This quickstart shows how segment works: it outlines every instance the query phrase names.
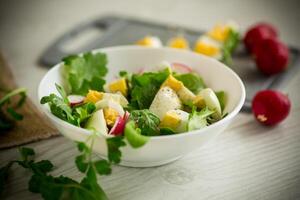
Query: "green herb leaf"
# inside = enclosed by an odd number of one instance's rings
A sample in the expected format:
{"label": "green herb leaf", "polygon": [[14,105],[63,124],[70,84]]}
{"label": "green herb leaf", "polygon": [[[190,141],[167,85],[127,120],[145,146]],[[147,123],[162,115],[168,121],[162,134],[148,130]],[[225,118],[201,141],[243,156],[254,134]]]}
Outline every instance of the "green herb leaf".
{"label": "green herb leaf", "polygon": [[86,103],[75,107],[74,106],[72,114],[75,119],[76,119],[77,125],[78,126],[84,126],[83,124],[91,117],[93,113],[96,109],[96,107],[94,103],[88,102],[90,103]]}
{"label": "green herb leaf", "polygon": [[19,151],[21,155],[23,160],[29,160],[27,159],[31,156],[34,156],[35,154],[34,150],[31,148],[23,147],[19,149]]}
{"label": "green herb leaf", "polygon": [[0,197],[2,197],[5,187],[5,184],[7,180],[9,175],[9,171],[14,162],[9,162],[8,164],[0,168]]}
{"label": "green herb leaf", "polygon": [[[95,170],[103,174],[108,174],[109,170],[109,163],[103,164],[105,162],[93,162],[89,167],[89,171],[80,183],[67,177],[61,176],[56,177],[46,174],[54,168],[51,162],[47,160],[43,160],[36,163],[33,158],[34,153],[33,149],[27,148],[21,148],[20,151],[23,160],[12,161],[5,166],[0,169],[0,194],[2,194],[8,174],[9,170],[13,163],[17,163],[21,166],[25,168],[30,170],[33,174],[29,181],[29,191],[41,194],[42,198],[46,200],[68,199],[77,200],[87,199],[88,200],[106,200],[108,199],[106,195],[98,183],[96,177]],[[90,152],[87,146],[83,146],[81,142],[80,149],[86,152]]]}
{"label": "green herb leaf", "polygon": [[106,140],[108,151],[108,157],[109,161],[116,164],[120,163],[121,158],[121,154],[120,147],[124,146],[126,145],[124,141],[123,142],[123,137],[119,136],[114,136],[116,137],[108,138]]}
{"label": "green herb leaf", "polygon": [[22,106],[25,100],[26,96],[26,89],[24,88],[19,88],[17,89],[16,89],[10,92],[0,99],[0,108],[6,103],[10,102],[11,98],[17,95],[20,95],[20,98],[18,102],[17,101],[17,106],[15,107],[19,107]]}
{"label": "green herb leaf", "polygon": [[210,110],[206,107],[199,112],[197,112],[195,108],[193,110],[189,117],[188,126],[188,131],[196,130],[201,129],[207,126],[208,125],[207,120],[207,118],[215,112]]}
{"label": "green herb leaf", "polygon": [[99,160],[97,161],[96,161],[93,163],[98,173],[98,174],[102,175],[106,175],[111,174],[111,170],[112,172],[111,168],[110,163],[105,160]]}
{"label": "green herb leaf", "polygon": [[[26,89],[24,88],[18,88],[5,94],[5,96],[0,99],[0,132],[2,131],[6,131],[14,127],[15,121],[23,120],[23,116],[17,112],[16,113],[16,109],[17,109],[23,105],[26,99]],[[20,97],[19,98],[13,106],[12,103],[12,98],[16,96]]]}
{"label": "green herb leaf", "polygon": [[107,59],[106,54],[102,53],[97,53],[93,54],[90,52],[83,54],[83,56],[77,56],[75,55],[67,57],[63,59],[65,66],[64,68],[66,73],[67,78],[72,95],[73,94],[85,95],[89,89],[101,91],[103,90],[103,85],[105,84],[105,80],[103,78],[107,73]]}
{"label": "green herb leaf", "polygon": [[89,150],[87,146],[84,142],[77,142],[77,147],[80,152],[88,151]]}
{"label": "green herb leaf", "polygon": [[68,122],[74,125],[79,126],[83,125],[96,109],[94,103],[87,103],[76,106],[73,108],[70,107],[68,99],[65,91],[62,87],[57,84],[56,83],[56,87],[62,97],[62,98],[54,94],[50,94],[49,96],[44,96],[39,103],[44,104],[48,103],[50,107],[51,113],[63,120]]}
{"label": "green herb leaf", "polygon": [[[80,200],[84,199],[99,200],[108,200],[108,198],[103,190],[97,182],[93,182],[88,179],[89,178],[85,178],[81,181],[80,185],[87,190],[91,192],[90,193],[91,195],[80,196],[76,199]],[[91,198],[92,197],[94,198]]]}
{"label": "green herb leaf", "polygon": [[175,131],[170,128],[166,127],[162,127],[161,129],[160,127],[160,135],[171,135],[175,134]]}
{"label": "green herb leaf", "polygon": [[204,82],[203,80],[198,74],[194,73],[187,73],[183,74],[175,74],[175,78],[183,83],[185,87],[186,87],[194,93],[197,94],[198,92],[206,87]]}
{"label": "green herb leaf", "polygon": [[231,55],[238,45],[240,41],[240,33],[232,29],[230,29],[229,34],[227,39],[224,43],[223,48],[223,59],[222,57],[221,61],[228,65],[229,65],[233,62],[232,61]]}
{"label": "green herb leaf", "polygon": [[72,110],[70,106],[60,97],[54,94],[50,94],[49,96],[44,96],[39,103],[44,104],[48,103],[51,111],[52,113],[53,114],[59,118],[72,124],[78,125],[77,124],[74,117],[72,115]]}
{"label": "green herb leaf", "polygon": [[126,79],[130,82],[131,82],[132,75],[133,74],[126,71],[120,71],[119,74],[120,77],[124,77]]}
{"label": "green herb leaf", "polygon": [[130,96],[131,98],[129,106],[130,109],[135,110],[144,109],[148,109],[150,106],[155,96],[161,85],[166,79],[169,75],[170,73],[169,69],[167,69],[157,72],[149,72],[141,74],[136,74],[132,75],[131,84]]}
{"label": "green herb leaf", "polygon": [[81,153],[81,155],[77,156],[75,162],[77,167],[80,171],[85,173],[85,176],[80,183],[67,177],[61,176],[56,177],[47,174],[53,169],[53,164],[47,160],[43,160],[36,162],[34,160],[34,150],[30,148],[20,148],[21,160],[12,161],[0,169],[0,195],[2,195],[7,178],[9,174],[9,170],[13,163],[17,163],[22,167],[31,171],[32,175],[29,181],[29,191],[40,194],[44,200],[50,200],[65,199],[80,200],[84,199],[91,200],[106,200],[108,199],[105,193],[98,183],[97,180],[97,173],[101,175],[107,175],[111,173],[111,163],[119,163],[121,155],[120,147],[126,145],[121,136],[107,139],[109,161],[105,160],[100,160],[92,161],[92,149],[96,135],[94,134],[88,139],[92,139],[90,148],[83,142],[78,142],[78,149]]}
{"label": "green herb leaf", "polygon": [[75,163],[77,168],[80,172],[85,173],[88,167],[88,163],[86,161],[86,156],[84,155],[80,155],[75,158]]}
{"label": "green herb leaf", "polygon": [[56,83],[55,84],[56,88],[59,93],[60,94],[62,98],[65,103],[65,104],[69,104],[69,100],[68,100],[66,92],[63,87],[59,85]]}
{"label": "green herb leaf", "polygon": [[145,110],[138,110],[132,111],[130,115],[130,119],[134,121],[137,125],[139,129],[140,127],[141,133],[142,135],[151,136],[156,136],[160,134],[159,123],[160,123],[160,119],[154,114],[147,109],[143,109]]}
{"label": "green herb leaf", "polygon": [[23,115],[20,114],[16,112],[13,108],[9,107],[8,109],[7,107],[7,113],[9,113],[12,118],[18,121],[22,120],[23,119]]}

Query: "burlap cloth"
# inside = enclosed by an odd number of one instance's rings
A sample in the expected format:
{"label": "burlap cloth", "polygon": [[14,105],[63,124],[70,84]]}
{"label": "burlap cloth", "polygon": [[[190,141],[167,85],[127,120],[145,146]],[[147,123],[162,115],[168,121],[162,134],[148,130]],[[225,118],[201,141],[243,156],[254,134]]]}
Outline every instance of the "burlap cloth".
{"label": "burlap cloth", "polygon": [[[24,116],[23,120],[17,122],[15,127],[11,130],[0,134],[0,149],[12,147],[39,140],[49,138],[55,136],[59,134],[57,130],[49,123],[36,107],[32,102],[27,95],[26,103],[17,111]],[[0,84],[1,88],[13,89],[17,87],[8,63],[5,59],[2,53],[0,51]],[[2,96],[0,93],[0,99]]]}

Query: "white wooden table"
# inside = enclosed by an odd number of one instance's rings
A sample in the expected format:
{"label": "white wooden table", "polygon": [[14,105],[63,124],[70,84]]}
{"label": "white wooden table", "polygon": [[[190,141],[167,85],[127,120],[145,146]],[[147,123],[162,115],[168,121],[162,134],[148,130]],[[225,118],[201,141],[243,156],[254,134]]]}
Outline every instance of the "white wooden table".
{"label": "white wooden table", "polygon": [[[285,90],[292,101],[292,109],[291,113],[285,122],[278,126],[271,128],[260,126],[251,115],[240,113],[226,131],[206,146],[173,163],[160,167],[141,169],[114,166],[112,175],[101,178],[101,185],[111,199],[131,200],[138,199],[162,200],[167,199],[178,200],[207,199],[266,199],[270,200],[285,199],[300,199],[300,97],[299,93],[300,75],[298,73]],[[215,0],[205,1],[194,0],[190,1],[155,0],[123,1],[112,0],[108,1],[0,1],[0,47],[14,67],[13,71],[19,84],[28,88],[30,97],[37,103],[36,92],[38,82],[48,69],[37,66],[37,59],[45,48],[57,37],[78,22],[109,13],[123,14],[168,23],[174,23],[194,28],[203,29],[209,28],[217,21],[225,19],[236,19],[245,28],[256,21],[261,20],[269,21],[278,27],[282,38],[285,42],[300,47],[299,29],[300,14],[297,1],[246,1],[219,1]],[[37,152],[37,159],[50,159],[57,166],[53,173],[57,175],[62,174],[77,179],[81,178],[81,174],[74,167],[74,158],[77,153],[74,143],[62,137],[51,139],[30,144]],[[27,189],[28,173],[18,168],[14,168],[13,173],[9,180],[8,191],[8,199],[40,199],[39,195],[31,194]],[[10,160],[17,158],[17,148],[0,151],[0,165]]]}

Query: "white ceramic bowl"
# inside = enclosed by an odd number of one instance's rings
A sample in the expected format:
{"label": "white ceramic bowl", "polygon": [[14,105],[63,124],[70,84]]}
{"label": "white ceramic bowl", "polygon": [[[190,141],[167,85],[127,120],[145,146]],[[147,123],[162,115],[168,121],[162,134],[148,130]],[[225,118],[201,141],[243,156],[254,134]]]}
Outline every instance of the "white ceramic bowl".
{"label": "white ceramic bowl", "polygon": [[[177,62],[184,63],[193,68],[193,70],[202,76],[207,86],[217,91],[222,90],[226,92],[227,100],[225,111],[229,113],[225,118],[203,129],[180,134],[165,136],[158,136],[152,137],[146,145],[138,149],[133,149],[128,145],[122,148],[122,160],[120,164],[125,166],[140,167],[146,167],[162,165],[173,161],[196,149],[201,147],[211,139],[223,131],[231,122],[241,109],[245,99],[245,88],[240,78],[231,69],[220,62],[205,56],[188,51],[168,48],[149,48],[134,46],[125,46],[121,47],[114,47],[95,50],[94,53],[99,51],[107,53],[108,59],[108,65],[109,71],[107,77],[108,81],[114,78],[120,70],[124,70],[136,72],[143,67],[147,66],[151,67],[159,65],[162,61]],[[85,141],[87,137],[91,134],[88,130],[74,126],[52,115],[48,106],[41,106],[43,110],[55,127],[65,136],[76,141]],[[60,62],[52,68],[44,77],[40,83],[38,90],[38,95],[39,99],[51,93],[57,93],[54,83],[63,84],[63,78],[61,72],[62,66]],[[105,138],[102,136],[96,140],[93,150],[102,157],[107,156],[107,151],[105,142]]]}

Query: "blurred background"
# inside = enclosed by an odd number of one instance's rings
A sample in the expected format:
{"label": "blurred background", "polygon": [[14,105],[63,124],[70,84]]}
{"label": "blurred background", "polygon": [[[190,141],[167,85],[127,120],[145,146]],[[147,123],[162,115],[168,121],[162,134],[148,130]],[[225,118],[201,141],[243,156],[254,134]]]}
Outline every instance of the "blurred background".
{"label": "blurred background", "polygon": [[88,0],[84,1],[76,0],[56,0],[52,1],[40,0],[29,0],[25,1],[11,0],[4,1],[2,0],[0,4],[0,49],[12,65],[12,69],[18,84],[28,88],[29,94],[37,104],[36,91],[38,83],[47,70],[45,67],[40,67],[38,60],[44,51],[59,37],[67,31],[80,23],[108,15],[115,15],[162,23],[172,26],[181,26],[201,31],[205,31],[212,27],[215,23],[225,21],[231,19],[239,23],[243,31],[256,22],[265,21],[270,23],[277,27],[280,32],[280,37],[283,41],[296,47],[300,47],[300,29],[299,25],[300,17],[300,4],[298,0],[290,0],[286,1],[276,0],[251,0],[247,1],[235,0],[226,1],[218,0],[111,0],[107,1],[101,0]]}

